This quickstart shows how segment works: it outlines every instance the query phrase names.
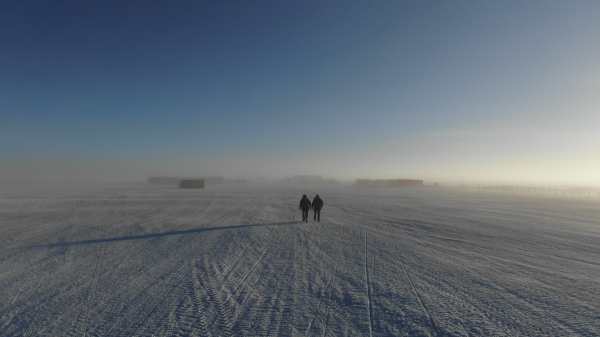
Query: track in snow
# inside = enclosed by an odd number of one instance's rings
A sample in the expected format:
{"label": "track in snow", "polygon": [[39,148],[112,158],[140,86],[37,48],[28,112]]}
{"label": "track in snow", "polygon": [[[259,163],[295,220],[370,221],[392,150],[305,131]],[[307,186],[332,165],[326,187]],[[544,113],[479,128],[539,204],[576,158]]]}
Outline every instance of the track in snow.
{"label": "track in snow", "polygon": [[430,311],[427,306],[423,300],[421,295],[417,289],[409,273],[403,263],[400,261],[401,268],[404,272],[412,290],[418,301],[420,305],[427,317],[430,323],[434,333],[434,337],[440,336],[441,335],[437,324]]}
{"label": "track in snow", "polygon": [[364,264],[365,270],[365,286],[367,294],[367,307],[369,323],[369,336],[372,337],[373,335],[373,316],[372,307],[371,290],[369,273],[368,254],[368,234],[369,233],[365,232],[364,237],[364,252],[365,260]]}

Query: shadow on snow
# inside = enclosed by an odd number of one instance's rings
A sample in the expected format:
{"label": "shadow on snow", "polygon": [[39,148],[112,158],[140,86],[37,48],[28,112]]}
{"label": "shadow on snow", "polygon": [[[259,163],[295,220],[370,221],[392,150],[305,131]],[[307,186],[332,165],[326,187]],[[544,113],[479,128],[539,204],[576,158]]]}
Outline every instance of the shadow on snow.
{"label": "shadow on snow", "polygon": [[204,227],[181,230],[165,231],[166,232],[151,233],[135,235],[128,235],[113,237],[93,239],[72,241],[67,241],[29,246],[29,248],[42,248],[65,247],[81,245],[95,244],[116,242],[123,241],[140,240],[158,238],[169,236],[182,235],[196,234],[213,231],[217,231],[239,229],[255,227],[280,226],[287,226],[302,223],[299,221],[290,221],[286,222],[262,223],[236,225],[212,227]]}

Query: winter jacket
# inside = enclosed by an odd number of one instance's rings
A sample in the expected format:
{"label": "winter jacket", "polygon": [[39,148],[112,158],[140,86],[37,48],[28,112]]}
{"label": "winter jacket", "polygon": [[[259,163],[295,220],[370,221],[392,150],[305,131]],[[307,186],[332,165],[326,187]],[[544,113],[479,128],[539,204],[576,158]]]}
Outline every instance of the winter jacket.
{"label": "winter jacket", "polygon": [[323,206],[324,205],[323,201],[319,196],[315,196],[315,197],[312,202],[312,207],[317,210],[320,210]]}
{"label": "winter jacket", "polygon": [[303,210],[309,210],[311,207],[311,203],[309,199],[307,198],[302,198],[299,205],[299,208]]}

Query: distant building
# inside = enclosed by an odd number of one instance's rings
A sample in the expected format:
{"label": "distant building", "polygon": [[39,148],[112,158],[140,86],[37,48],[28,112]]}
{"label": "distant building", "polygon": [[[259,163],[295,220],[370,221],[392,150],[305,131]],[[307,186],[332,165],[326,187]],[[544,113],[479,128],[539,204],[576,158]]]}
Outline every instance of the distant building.
{"label": "distant building", "polygon": [[193,177],[182,177],[160,176],[153,177],[148,177],[147,182],[151,184],[163,185],[180,186],[183,180],[203,180],[205,185],[211,186],[212,185],[216,185],[225,183],[225,178],[220,176],[215,176]]}
{"label": "distant building", "polygon": [[424,181],[417,179],[357,179],[355,182],[355,186],[362,187],[416,187],[424,185]]}
{"label": "distant building", "polygon": [[202,189],[205,187],[205,183],[204,179],[182,179],[179,183],[179,188],[194,189]]}

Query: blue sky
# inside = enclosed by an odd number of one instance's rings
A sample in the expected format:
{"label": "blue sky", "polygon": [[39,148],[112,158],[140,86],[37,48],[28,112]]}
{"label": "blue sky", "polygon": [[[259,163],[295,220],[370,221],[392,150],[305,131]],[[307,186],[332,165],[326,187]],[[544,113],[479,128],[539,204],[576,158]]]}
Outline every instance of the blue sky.
{"label": "blue sky", "polygon": [[5,1],[0,6],[0,145],[3,179],[141,179],[150,174],[265,176],[311,173],[343,177],[423,177],[430,180],[600,184],[600,98],[600,42],[600,4],[595,1],[488,1],[217,1],[148,2],[144,1]]}

